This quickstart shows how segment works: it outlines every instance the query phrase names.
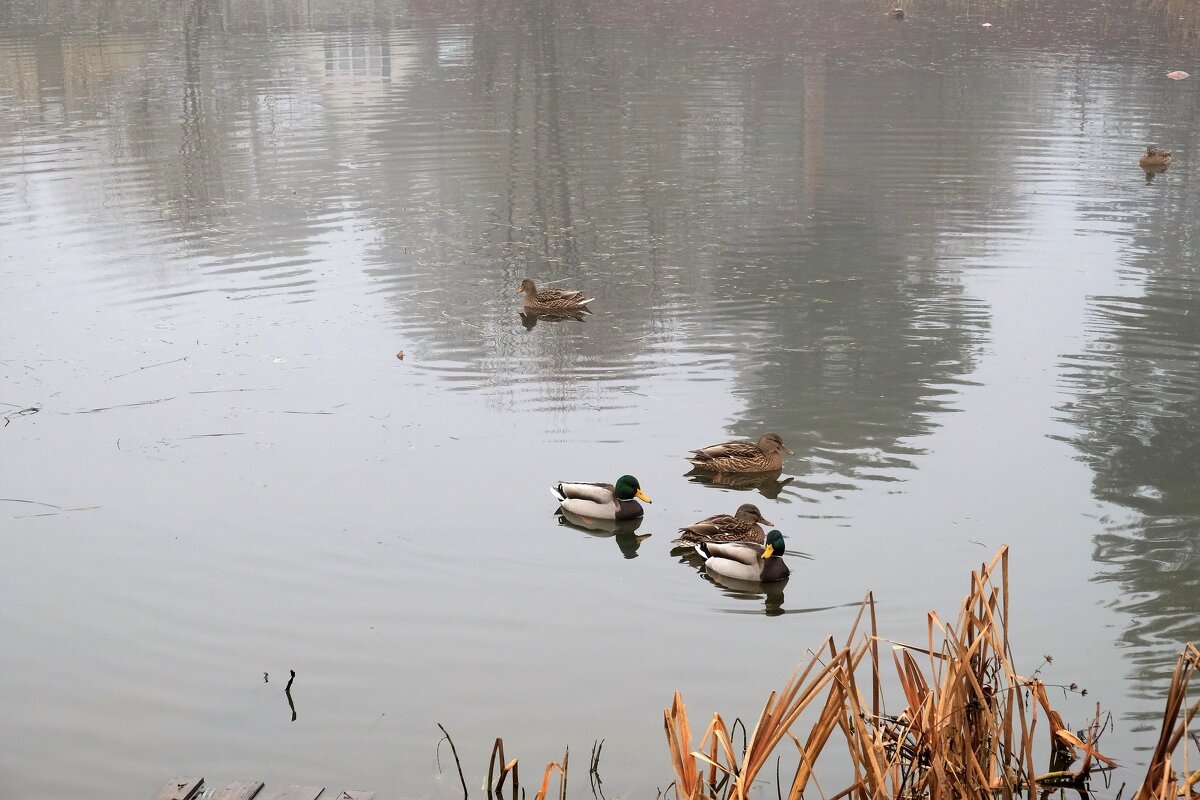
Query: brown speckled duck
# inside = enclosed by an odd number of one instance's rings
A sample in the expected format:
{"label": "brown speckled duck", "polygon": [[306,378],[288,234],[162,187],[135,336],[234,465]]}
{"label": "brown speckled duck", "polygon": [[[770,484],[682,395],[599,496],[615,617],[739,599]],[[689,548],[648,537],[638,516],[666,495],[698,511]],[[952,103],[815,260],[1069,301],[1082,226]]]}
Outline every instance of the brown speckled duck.
{"label": "brown speckled duck", "polygon": [[544,313],[592,313],[586,305],[595,298],[586,298],[582,292],[569,290],[547,289],[539,291],[531,278],[525,278],[516,292],[523,295],[523,308],[529,311]]}
{"label": "brown speckled duck", "polygon": [[702,542],[715,543],[747,542],[758,544],[765,544],[765,534],[761,524],[772,525],[773,523],[764,518],[756,505],[748,503],[740,506],[734,515],[722,514],[715,515],[680,529],[680,536],[671,543],[675,547],[688,547]]}
{"label": "brown speckled duck", "polygon": [[1172,160],[1172,152],[1152,144],[1147,146],[1146,150],[1139,160],[1139,164],[1143,169],[1150,170],[1159,170],[1164,169],[1169,166]]}
{"label": "brown speckled duck", "polygon": [[794,456],[794,451],[786,447],[777,433],[769,432],[763,434],[756,443],[747,441],[733,441],[708,446],[694,451],[688,461],[697,469],[709,472],[768,472],[782,469],[782,451]]}

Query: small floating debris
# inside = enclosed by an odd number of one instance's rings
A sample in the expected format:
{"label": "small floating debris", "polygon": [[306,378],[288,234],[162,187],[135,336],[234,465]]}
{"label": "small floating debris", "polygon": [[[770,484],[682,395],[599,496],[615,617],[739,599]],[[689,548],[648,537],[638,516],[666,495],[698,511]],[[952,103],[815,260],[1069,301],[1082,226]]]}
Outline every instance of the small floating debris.
{"label": "small floating debris", "polygon": [[401,350],[397,352],[396,357],[399,360],[403,361],[405,357],[405,350]]}
{"label": "small floating debris", "polygon": [[981,24],[981,27],[987,29],[993,27],[992,23],[986,22],[985,22]]}
{"label": "small floating debris", "polygon": [[1190,77],[1188,73],[1179,69],[1174,71],[1168,72],[1166,76],[1170,79],[1175,80],[1182,80]]}

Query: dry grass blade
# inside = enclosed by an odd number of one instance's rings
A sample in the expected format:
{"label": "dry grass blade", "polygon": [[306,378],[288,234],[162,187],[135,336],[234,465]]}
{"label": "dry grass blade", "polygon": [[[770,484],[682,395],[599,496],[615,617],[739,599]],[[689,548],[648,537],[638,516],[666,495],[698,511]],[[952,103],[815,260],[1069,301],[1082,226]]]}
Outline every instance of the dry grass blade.
{"label": "dry grass blade", "polygon": [[551,777],[554,772],[558,772],[560,777],[559,792],[560,800],[565,800],[567,780],[567,767],[569,755],[569,750],[564,755],[563,762],[548,762],[544,771],[541,786],[534,800],[545,800],[549,787]]}
{"label": "dry grass blade", "polygon": [[[1175,797],[1181,792],[1172,762],[1174,752],[1200,708],[1200,699],[1183,714],[1184,718],[1177,727],[1174,723],[1179,716],[1186,700],[1188,684],[1193,673],[1200,668],[1200,650],[1192,643],[1188,643],[1177,662],[1168,691],[1166,706],[1158,740],[1149,763],[1146,776],[1141,787],[1134,796],[1133,800],[1164,800]],[[1192,774],[1185,783],[1186,790],[1190,793],[1198,778]]]}
{"label": "dry grass blade", "polygon": [[675,692],[671,708],[664,710],[664,723],[673,769],[675,775],[677,792],[681,798],[693,799],[699,797],[698,790],[701,780],[695,758],[692,754],[690,731],[686,709],[679,692]]}
{"label": "dry grass blade", "polygon": [[767,762],[771,753],[800,715],[817,697],[820,692],[833,680],[835,670],[844,659],[844,655],[840,656],[808,679],[819,662],[816,656],[812,657],[803,671],[794,673],[778,696],[772,692],[750,736],[741,767],[730,796],[735,800],[745,800],[749,793],[749,789],[758,773]]}

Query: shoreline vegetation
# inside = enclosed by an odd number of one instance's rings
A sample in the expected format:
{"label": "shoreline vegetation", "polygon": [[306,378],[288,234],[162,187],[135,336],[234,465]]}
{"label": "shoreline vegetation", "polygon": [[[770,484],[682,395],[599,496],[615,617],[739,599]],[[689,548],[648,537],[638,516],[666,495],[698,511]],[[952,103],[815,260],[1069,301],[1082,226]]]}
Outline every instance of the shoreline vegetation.
{"label": "shoreline vegetation", "polygon": [[[1200,799],[1200,769],[1186,751],[1190,739],[1200,754],[1200,738],[1188,728],[1200,710],[1200,698],[1188,704],[1189,681],[1200,668],[1200,649],[1188,642],[1179,656],[1167,693],[1158,739],[1139,785],[1112,787],[1110,772],[1120,765],[1098,749],[1110,719],[1099,707],[1085,728],[1074,733],[1051,704],[1038,668],[1028,678],[1017,670],[1009,640],[1008,547],[1002,547],[990,562],[971,573],[970,587],[954,624],[947,624],[933,611],[927,616],[927,641],[919,645],[894,642],[877,630],[873,594],[867,593],[844,644],[838,645],[831,636],[799,666],[781,690],[770,694],[752,730],[739,719],[730,725],[716,712],[695,745],[685,703],[678,691],[663,716],[674,781],[658,796],[686,800],[746,800],[760,775],[773,775],[776,790],[760,785],[759,792],[797,800],[807,795],[830,800],[958,800],[962,798],[1048,797],[1053,791],[1086,799],[1099,794],[1090,785],[1093,776],[1103,776],[1112,797],[1139,800]],[[502,797],[506,780],[511,776],[511,797],[521,797],[518,759],[506,760],[502,739],[495,740],[485,788],[488,797]],[[550,796],[552,779],[557,775],[556,797],[566,800],[569,749],[560,761],[546,764],[535,800]],[[821,786],[815,770],[823,754],[831,764],[830,773],[850,778],[844,787]],[[588,776],[593,797],[604,798],[597,766],[603,741],[593,745]],[[789,784],[780,778],[786,760],[792,777]],[[455,753],[464,799],[469,794]],[[1087,694],[1074,685],[1055,688]]]}

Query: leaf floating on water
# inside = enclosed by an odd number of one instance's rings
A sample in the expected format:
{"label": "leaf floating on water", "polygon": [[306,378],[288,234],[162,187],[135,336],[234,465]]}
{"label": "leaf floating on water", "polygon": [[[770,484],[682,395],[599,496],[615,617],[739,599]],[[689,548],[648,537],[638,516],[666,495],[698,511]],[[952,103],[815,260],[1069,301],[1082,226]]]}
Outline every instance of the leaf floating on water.
{"label": "leaf floating on water", "polygon": [[399,360],[404,360],[405,356],[405,351],[401,350],[397,352],[396,357]]}
{"label": "leaf floating on water", "polygon": [[1171,72],[1167,73],[1167,78],[1174,80],[1180,80],[1185,79],[1189,77],[1189,73],[1181,70],[1176,70]]}

